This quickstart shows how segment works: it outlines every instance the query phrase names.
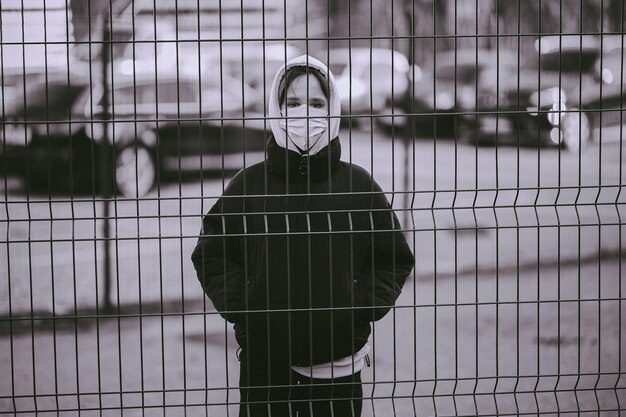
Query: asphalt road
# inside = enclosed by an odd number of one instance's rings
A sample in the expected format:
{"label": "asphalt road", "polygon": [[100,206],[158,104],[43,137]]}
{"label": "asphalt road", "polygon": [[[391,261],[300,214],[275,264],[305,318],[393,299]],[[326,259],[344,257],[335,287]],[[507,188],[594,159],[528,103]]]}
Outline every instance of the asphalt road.
{"label": "asphalt road", "polygon": [[[417,255],[415,277],[406,284],[396,310],[376,325],[371,341],[373,366],[364,370],[366,401],[364,415],[451,415],[528,414],[602,410],[601,415],[616,415],[626,404],[623,322],[626,311],[623,301],[625,196],[622,192],[626,154],[617,143],[591,147],[574,154],[555,149],[477,148],[448,141],[418,141],[410,143],[408,155],[403,141],[358,131],[342,133],[344,158],[367,168],[390,197]],[[104,305],[102,202],[30,195],[27,202],[17,183],[9,182],[7,205],[3,203],[0,248],[0,315],[14,315],[0,326],[0,411],[82,409],[81,415],[122,415],[162,415],[206,414],[204,404],[210,404],[208,415],[227,416],[225,403],[237,404],[237,362],[232,331],[202,296],[189,257],[199,229],[201,213],[206,212],[227,182],[210,178],[200,182],[164,185],[144,201],[111,201],[111,242],[112,300],[116,308],[111,316],[97,316],[93,310]],[[52,321],[44,318],[53,314],[67,318]],[[34,314],[39,320],[19,319]],[[76,415],[75,410],[58,415]]]}

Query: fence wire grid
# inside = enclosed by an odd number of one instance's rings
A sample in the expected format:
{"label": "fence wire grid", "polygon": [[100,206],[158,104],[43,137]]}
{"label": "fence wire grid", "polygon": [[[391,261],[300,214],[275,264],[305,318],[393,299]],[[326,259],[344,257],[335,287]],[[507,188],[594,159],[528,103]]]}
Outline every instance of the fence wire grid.
{"label": "fence wire grid", "polygon": [[[0,415],[212,416],[255,415],[332,415],[324,404],[350,403],[349,412],[337,407],[332,414],[369,416],[576,415],[621,416],[626,409],[624,267],[626,202],[624,3],[619,0],[210,0],[4,0],[0,5],[1,150],[0,255]],[[321,79],[310,72],[281,89],[272,82],[282,66],[304,54],[304,66],[319,61]],[[306,145],[300,150],[289,124],[303,128]],[[293,110],[312,96],[319,101],[302,115]],[[261,390],[260,398],[245,390],[246,382]]]}

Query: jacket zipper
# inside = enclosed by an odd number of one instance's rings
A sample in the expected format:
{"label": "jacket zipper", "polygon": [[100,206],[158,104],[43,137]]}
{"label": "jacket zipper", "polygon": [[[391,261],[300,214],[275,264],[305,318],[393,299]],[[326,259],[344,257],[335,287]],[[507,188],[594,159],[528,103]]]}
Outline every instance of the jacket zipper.
{"label": "jacket zipper", "polygon": [[[298,336],[297,340],[307,340],[310,332],[309,328],[311,324],[309,319],[309,326],[302,325],[307,322],[307,317],[304,316],[310,314],[308,311],[304,310],[307,302],[305,285],[308,280],[308,262],[300,264],[297,280],[299,286],[298,291],[298,303],[297,307],[302,310],[298,315],[299,319],[296,325]],[[305,196],[306,190],[306,178],[304,186],[298,186],[298,192],[300,195],[299,213],[301,218],[298,230],[302,233],[306,231],[306,221],[305,221],[307,205],[306,206],[307,197]],[[299,245],[299,259],[306,259],[306,253],[305,249],[308,245],[306,244],[307,234],[300,234],[299,237],[303,240],[303,244]],[[308,158],[303,156],[300,163],[299,171],[302,176],[307,176],[307,168]],[[303,364],[302,360],[309,362],[306,358],[297,357],[296,361],[301,363],[296,364],[302,366]]]}

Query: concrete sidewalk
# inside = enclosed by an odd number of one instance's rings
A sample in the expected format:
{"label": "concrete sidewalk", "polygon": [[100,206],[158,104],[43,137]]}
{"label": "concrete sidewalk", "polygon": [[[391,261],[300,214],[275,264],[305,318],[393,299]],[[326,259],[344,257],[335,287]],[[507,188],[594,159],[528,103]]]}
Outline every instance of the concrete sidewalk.
{"label": "concrete sidewalk", "polygon": [[[532,414],[599,410],[593,415],[614,416],[626,406],[625,347],[622,323],[626,310],[623,300],[625,260],[616,259],[588,261],[582,265],[548,266],[513,273],[463,274],[451,279],[421,279],[407,283],[395,310],[376,324],[370,341],[372,348],[372,366],[364,370],[365,396],[364,417],[374,416]],[[131,416],[236,415],[238,366],[232,329],[207,305],[192,300],[182,305],[167,304],[163,315],[159,306],[148,305],[123,309],[120,316],[89,316],[41,321],[12,321],[10,330],[4,321],[0,341],[0,412],[55,411],[55,415],[74,416],[80,408],[82,416]]]}

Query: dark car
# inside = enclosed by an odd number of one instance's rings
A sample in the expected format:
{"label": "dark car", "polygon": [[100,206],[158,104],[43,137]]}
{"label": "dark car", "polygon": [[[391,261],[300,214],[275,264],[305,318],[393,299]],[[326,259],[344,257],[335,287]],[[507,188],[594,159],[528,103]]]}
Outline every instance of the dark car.
{"label": "dark car", "polygon": [[594,72],[597,80],[601,80],[606,85],[613,85],[626,84],[626,56],[625,52],[626,44],[626,35],[606,35],[601,38],[602,48],[602,55],[598,57],[594,64]]}
{"label": "dark car", "polygon": [[33,84],[37,84],[47,76],[55,76],[61,74],[67,74],[67,69],[51,66],[47,68],[43,66],[0,66],[0,115],[13,112],[13,108],[18,107],[23,107],[24,103],[24,92],[29,90]]}
{"label": "dark car", "polygon": [[595,66],[601,52],[600,40],[595,35],[564,35],[560,36],[545,36],[535,40],[535,49],[537,53],[537,62],[533,65],[539,69],[542,80],[550,84],[555,85],[562,89],[566,95],[571,106],[581,108],[599,91],[599,81],[596,75]]}
{"label": "dark car", "polygon": [[345,122],[349,120],[354,124],[358,124],[364,119],[368,120],[373,116],[378,123],[398,123],[394,118],[389,120],[389,104],[405,95],[409,85],[407,76],[410,66],[407,57],[401,52],[386,48],[376,48],[354,47],[352,48],[337,48],[321,51],[317,55],[322,62],[326,62],[335,77],[339,96],[341,101],[342,114],[352,117],[344,118]]}
{"label": "dark car", "polygon": [[404,96],[388,107],[387,112],[394,116],[394,121],[406,122],[407,131],[411,137],[454,138],[480,144],[506,144],[538,146],[565,146],[573,150],[586,144],[590,137],[590,118],[581,111],[596,94],[599,84],[592,68],[599,53],[599,44],[594,36],[565,35],[560,37],[543,37],[535,43],[537,53],[532,56],[518,54],[509,50],[467,49],[438,53],[430,64],[414,67],[409,73],[412,86]]}
{"label": "dark car", "polygon": [[585,107],[591,120],[592,128],[592,140],[599,143],[622,142],[626,133],[626,114],[624,114],[624,108],[626,101],[626,51],[622,35],[603,37],[603,55],[597,59],[595,66],[596,78],[602,81],[602,88],[595,91],[594,97],[587,97]]}
{"label": "dark car", "polygon": [[[207,171],[221,172],[236,170],[263,158],[265,143],[265,128],[262,117],[243,105],[241,81],[222,78],[223,83],[205,76],[201,86],[197,77],[169,75],[149,76],[143,75],[134,77],[116,77],[108,97],[109,106],[106,112],[103,90],[100,84],[92,84],[92,88],[83,88],[80,93],[58,106],[59,117],[54,120],[48,116],[39,118],[43,131],[33,132],[24,150],[27,169],[27,177],[33,184],[42,183],[52,187],[74,190],[99,191],[116,189],[120,194],[127,196],[140,196],[145,194],[161,179],[167,178],[168,174]],[[67,90],[67,85],[59,85],[59,91]],[[49,131],[51,126],[57,126],[53,133]]]}
{"label": "dark car", "polygon": [[626,114],[625,110],[626,98],[626,86],[618,84],[614,84],[604,86],[601,94],[587,103],[585,109],[591,121],[592,131],[591,137],[594,142],[599,143],[622,142],[626,141]]}
{"label": "dark car", "polygon": [[[45,142],[57,147],[59,139],[71,136],[72,124],[69,122],[73,105],[77,99],[88,87],[88,79],[82,75],[76,74],[69,76],[67,72],[50,70],[48,74],[42,68],[42,72],[21,72],[21,76],[16,76],[17,82],[12,88],[13,92],[4,95],[5,102],[2,114],[0,136],[2,144],[0,148],[0,164],[6,174],[28,175],[31,161],[29,157],[29,150],[33,141],[37,142],[42,137],[48,138]],[[11,90],[7,88],[6,92]]]}
{"label": "dark car", "polygon": [[434,138],[454,138],[457,115],[456,110],[457,95],[462,93],[461,88],[470,84],[474,77],[475,67],[473,61],[465,64],[449,62],[442,65],[436,61],[426,66],[413,65],[408,73],[409,87],[404,94],[387,101],[385,112],[393,117],[379,117],[380,124],[386,127],[394,126],[402,128],[405,134],[411,137]]}
{"label": "dark car", "polygon": [[[545,59],[545,65],[529,62],[508,51],[479,50],[458,51],[440,57],[439,62],[442,67],[455,67],[462,75],[456,87],[456,109],[459,113],[456,123],[457,138],[479,144],[508,144],[522,146],[563,146],[573,150],[585,145],[590,139],[590,124],[587,116],[580,109],[580,96],[572,86],[581,85],[574,82],[575,75],[571,76],[562,71],[555,71],[553,61]],[[556,68],[563,68],[563,61],[556,61],[560,63]]]}

